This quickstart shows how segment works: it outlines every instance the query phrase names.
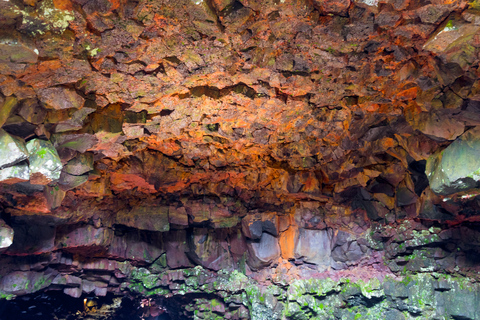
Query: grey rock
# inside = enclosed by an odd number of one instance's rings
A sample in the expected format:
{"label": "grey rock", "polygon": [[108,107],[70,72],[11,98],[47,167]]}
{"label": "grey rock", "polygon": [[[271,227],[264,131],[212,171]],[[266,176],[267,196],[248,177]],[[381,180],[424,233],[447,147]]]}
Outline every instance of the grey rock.
{"label": "grey rock", "polygon": [[4,183],[11,184],[28,181],[30,178],[30,169],[27,163],[26,162],[22,162],[22,163],[0,170],[0,182]]}
{"label": "grey rock", "polygon": [[28,157],[28,153],[24,143],[22,139],[15,137],[10,135],[2,129],[0,129],[0,169],[13,165],[27,159]]}
{"label": "grey rock", "polygon": [[60,174],[63,166],[56,150],[50,141],[47,141],[38,139],[34,139],[29,141],[26,145],[29,154],[29,158],[31,174],[31,181],[32,183],[45,185],[60,178]]}
{"label": "grey rock", "polygon": [[437,194],[446,195],[470,189],[476,187],[480,176],[480,157],[477,156],[480,154],[480,127],[468,131],[452,143],[440,153],[430,156],[427,161],[426,168],[426,172],[430,185],[431,190]]}
{"label": "grey rock", "polygon": [[268,266],[272,262],[277,259],[280,255],[280,247],[277,238],[276,238],[268,233],[263,233],[260,240],[258,241],[248,243],[247,247],[248,247],[249,256],[247,262],[252,269],[256,270]]}
{"label": "grey rock", "polygon": [[326,269],[330,265],[331,249],[331,238],[327,230],[315,230],[299,229],[298,236],[295,244],[294,253],[296,259],[302,259],[306,262],[316,264],[321,269],[322,267]]}
{"label": "grey rock", "polygon": [[0,219],[0,252],[4,251],[7,248],[12,244],[14,235],[14,231],[10,226],[6,225],[4,221]]}

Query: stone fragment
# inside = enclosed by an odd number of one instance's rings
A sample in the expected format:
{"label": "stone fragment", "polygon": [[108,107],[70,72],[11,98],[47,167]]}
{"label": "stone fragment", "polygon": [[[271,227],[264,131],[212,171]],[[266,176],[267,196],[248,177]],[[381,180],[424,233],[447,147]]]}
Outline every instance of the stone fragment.
{"label": "stone fragment", "polygon": [[10,167],[0,170],[0,181],[1,183],[12,184],[28,181],[30,178],[30,170],[28,164],[29,163],[23,162],[20,163]]}
{"label": "stone fragment", "polygon": [[282,258],[287,260],[294,259],[295,257],[294,251],[295,247],[295,241],[297,232],[297,228],[293,226],[281,233],[279,240],[279,242],[281,250]]}
{"label": "stone fragment", "polygon": [[78,130],[82,129],[85,118],[90,114],[96,111],[96,110],[97,109],[84,107],[79,110],[75,111],[69,119],[58,123],[57,124],[55,128],[55,132],[57,133],[71,131]]}
{"label": "stone fragment", "polygon": [[143,230],[157,231],[161,232],[165,232],[169,230],[168,211],[168,207],[146,206],[133,207],[131,211],[123,210],[117,213],[116,219],[116,223],[121,224]]}
{"label": "stone fragment", "polygon": [[17,100],[14,96],[10,96],[5,99],[5,101],[0,101],[0,127],[2,127],[5,123],[10,115],[10,114],[13,109],[17,104]]}
{"label": "stone fragment", "polygon": [[21,117],[17,115],[12,115],[14,116],[10,116],[3,126],[3,129],[10,134],[21,138],[26,139],[33,137],[38,127],[26,121]]}
{"label": "stone fragment", "polygon": [[93,170],[93,154],[89,153],[82,153],[84,154],[80,154],[68,162],[64,167],[63,171],[71,175],[75,175],[77,176],[82,175],[92,170]]}
{"label": "stone fragment", "polygon": [[443,116],[434,112],[429,113],[422,113],[415,117],[414,123],[412,123],[412,127],[419,130],[429,137],[436,140],[454,140],[464,132],[465,126],[465,122],[454,119],[451,115],[445,115]]}
{"label": "stone fragment", "polygon": [[248,256],[247,263],[253,270],[257,270],[267,266],[280,257],[280,247],[277,238],[276,238],[268,233],[263,233],[259,241],[253,241],[248,244]]}
{"label": "stone fragment", "polygon": [[318,8],[323,14],[335,14],[344,15],[346,14],[351,2],[350,0],[313,0],[313,2],[314,6]]}
{"label": "stone fragment", "polygon": [[317,265],[319,269],[326,269],[330,265],[331,249],[331,238],[327,230],[310,230],[301,228],[298,232],[298,235],[295,246],[294,253],[296,259],[303,259],[303,261]]}
{"label": "stone fragment", "polygon": [[476,127],[468,131],[442,151],[431,156],[427,159],[426,170],[426,174],[429,181],[431,190],[437,194],[446,195],[461,191],[467,190],[476,187],[480,178],[480,159],[478,155],[480,152],[480,128]]}
{"label": "stone fragment", "polygon": [[438,22],[446,17],[450,11],[450,9],[448,5],[438,5],[430,4],[420,7],[416,12],[422,23],[425,23],[434,24]]}
{"label": "stone fragment", "polygon": [[71,175],[63,171],[62,171],[60,175],[60,177],[58,181],[58,185],[62,190],[67,191],[75,188],[83,184],[88,181],[88,174],[84,175]]}
{"label": "stone fragment", "polygon": [[50,209],[50,210],[55,209],[61,206],[61,204],[65,196],[65,191],[61,189],[56,185],[55,186],[51,186],[47,185],[44,190],[44,197],[46,198],[47,204]]}
{"label": "stone fragment", "polygon": [[19,42],[15,39],[0,39],[0,62],[26,63],[36,63],[38,58],[38,54],[35,50],[24,44]]}
{"label": "stone fragment", "polygon": [[233,0],[212,0],[212,4],[216,11],[219,13],[223,11],[224,11],[232,6],[234,2]]}
{"label": "stone fragment", "polygon": [[28,157],[28,152],[23,141],[16,137],[10,135],[2,129],[0,129],[0,169],[10,166],[27,159]]}
{"label": "stone fragment", "polygon": [[0,220],[0,252],[2,252],[9,247],[13,243],[14,231],[11,227],[6,224],[3,220]]}
{"label": "stone fragment", "polygon": [[71,84],[80,80],[92,71],[88,60],[67,59],[63,60],[56,59],[54,60],[49,60],[41,62],[31,66],[25,70],[25,74],[20,80],[26,84],[33,86],[34,89],[39,89],[53,87],[52,89],[59,88],[54,86],[65,84]]}
{"label": "stone fragment", "polygon": [[97,138],[93,135],[85,133],[86,134],[56,134],[51,137],[53,137],[54,145],[59,149],[66,148],[77,151],[81,153],[85,153],[89,149],[93,147],[97,142]]}
{"label": "stone fragment", "polygon": [[26,99],[20,103],[17,113],[23,118],[27,121],[33,124],[39,124],[43,123],[47,113],[46,109],[42,107],[37,99]]}
{"label": "stone fragment", "polygon": [[58,110],[73,108],[78,109],[82,108],[85,101],[84,98],[77,94],[74,90],[62,87],[51,87],[53,88],[39,89],[37,93],[40,101],[44,103],[46,108],[52,108]]}
{"label": "stone fragment", "polygon": [[29,159],[31,175],[31,183],[45,185],[60,178],[60,174],[63,167],[57,151],[50,141],[48,141],[37,139],[31,139],[26,145],[29,155]]}
{"label": "stone fragment", "polygon": [[64,288],[63,292],[67,295],[68,295],[74,298],[80,298],[83,292],[82,288],[80,287],[75,287],[71,288]]}

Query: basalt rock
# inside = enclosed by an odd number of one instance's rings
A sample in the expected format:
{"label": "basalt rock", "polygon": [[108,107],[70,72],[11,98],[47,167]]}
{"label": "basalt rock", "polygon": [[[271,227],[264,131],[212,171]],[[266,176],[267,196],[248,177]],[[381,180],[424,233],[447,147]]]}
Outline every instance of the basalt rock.
{"label": "basalt rock", "polygon": [[92,298],[130,297],[137,316],[206,319],[351,319],[380,317],[387,319],[433,318],[478,319],[476,304],[480,246],[478,189],[480,118],[480,5],[478,1],[297,0],[127,1],[29,0],[0,2],[0,293],[20,309],[30,296],[42,299],[56,294],[73,299],[89,298],[80,308],[86,315],[102,308]]}

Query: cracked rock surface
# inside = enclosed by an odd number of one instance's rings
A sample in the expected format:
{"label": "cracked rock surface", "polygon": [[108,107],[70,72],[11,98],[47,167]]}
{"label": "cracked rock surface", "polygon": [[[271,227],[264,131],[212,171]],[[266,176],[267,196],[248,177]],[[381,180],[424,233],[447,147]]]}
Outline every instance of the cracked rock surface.
{"label": "cracked rock surface", "polygon": [[[479,208],[480,152],[480,1],[459,0],[266,0],[120,0],[13,0],[0,2],[0,294],[14,302],[24,296],[42,300],[54,291],[73,298],[107,297],[112,311],[120,305],[114,297],[131,297],[140,318],[168,316],[174,319],[362,319],[414,319],[479,319],[480,313],[477,306],[480,241]],[[82,309],[99,319],[97,304]]]}

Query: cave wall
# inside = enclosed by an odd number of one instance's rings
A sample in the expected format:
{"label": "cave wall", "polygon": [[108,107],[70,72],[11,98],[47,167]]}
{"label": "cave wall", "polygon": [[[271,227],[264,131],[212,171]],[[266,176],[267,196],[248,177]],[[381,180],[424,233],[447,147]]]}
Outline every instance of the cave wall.
{"label": "cave wall", "polygon": [[338,319],[379,318],[480,319],[478,280],[480,242],[478,188],[480,177],[480,97],[479,93],[480,11],[479,1],[341,0],[242,0],[176,1],[12,0],[0,2],[0,297],[10,299],[44,291],[59,291],[76,298],[92,295],[149,296],[171,307],[172,316],[205,319],[220,317],[262,319]]}

